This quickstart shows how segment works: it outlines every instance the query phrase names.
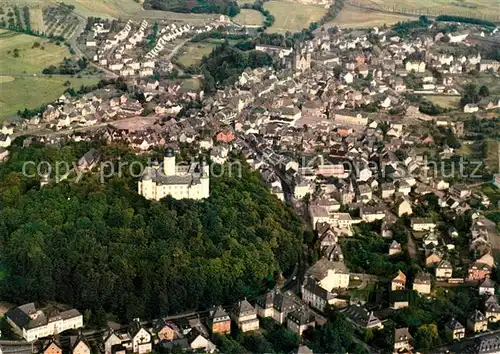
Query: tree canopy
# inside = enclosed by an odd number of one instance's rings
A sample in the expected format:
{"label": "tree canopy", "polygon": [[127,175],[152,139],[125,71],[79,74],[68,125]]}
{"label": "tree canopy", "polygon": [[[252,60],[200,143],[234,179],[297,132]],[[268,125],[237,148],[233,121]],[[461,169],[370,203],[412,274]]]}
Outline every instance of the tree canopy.
{"label": "tree canopy", "polygon": [[[230,304],[246,296],[252,296],[267,289],[279,272],[293,267],[299,258],[302,241],[302,226],[292,210],[279,201],[261,184],[258,174],[243,166],[241,179],[235,174],[211,178],[211,197],[199,202],[167,198],[159,202],[148,201],[136,193],[137,180],[128,176],[114,176],[102,184],[96,175],[87,175],[78,183],[63,182],[39,188],[20,174],[23,161],[44,159],[50,162],[60,160],[74,161],[88,148],[88,144],[75,144],[56,148],[35,146],[23,149],[13,148],[11,160],[0,169],[0,189],[2,193],[0,215],[0,263],[6,268],[6,276],[0,284],[0,298],[17,303],[52,300],[70,304],[83,311],[89,310],[91,314],[112,312],[125,322],[137,317],[154,317],[191,309],[205,308],[217,304]],[[121,161],[134,160],[135,156],[114,147],[100,146],[105,159],[121,154]]]}

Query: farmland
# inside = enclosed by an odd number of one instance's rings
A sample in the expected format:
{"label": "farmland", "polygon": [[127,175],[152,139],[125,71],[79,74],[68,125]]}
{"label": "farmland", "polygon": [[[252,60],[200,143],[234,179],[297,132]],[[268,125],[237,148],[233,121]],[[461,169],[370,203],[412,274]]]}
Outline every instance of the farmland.
{"label": "farmland", "polygon": [[49,103],[55,100],[63,93],[66,88],[63,84],[67,81],[71,82],[69,86],[77,89],[82,85],[96,84],[98,80],[94,78],[85,78],[47,77],[19,77],[12,81],[0,83],[0,117],[8,117],[13,115],[19,110],[26,108],[32,109],[38,107],[43,104]]}
{"label": "farmland", "polygon": [[342,28],[367,28],[376,26],[389,25],[402,21],[412,20],[414,17],[409,16],[379,12],[371,10],[353,7],[346,4],[337,16],[331,23]]}
{"label": "farmland", "polygon": [[264,19],[264,16],[259,12],[255,10],[249,9],[241,9],[240,13],[232,19],[232,21],[243,26],[261,26]]}
{"label": "farmland", "polygon": [[480,18],[496,21],[500,20],[498,9],[499,4],[497,0],[423,0],[419,1],[403,0],[348,0],[347,2],[351,5],[378,10],[388,11],[414,15],[427,15],[431,16],[444,15],[452,15],[469,17]]}
{"label": "farmland", "polygon": [[201,43],[189,43],[183,47],[179,54],[176,58],[177,61],[185,67],[188,67],[195,64],[198,64],[204,56],[210,54],[215,47],[216,47],[216,43],[199,42]]}
{"label": "farmland", "polygon": [[269,11],[275,18],[275,22],[272,27],[268,28],[267,32],[273,33],[277,32],[280,33],[284,33],[288,31],[292,32],[299,31],[304,28],[308,27],[310,23],[315,22],[320,20],[327,10],[323,7],[314,5],[308,5],[278,0],[272,0],[264,3],[264,8]]}
{"label": "farmland", "polygon": [[45,33],[52,36],[61,36],[65,38],[69,38],[73,33],[77,27],[79,22],[78,18],[72,13],[72,8],[63,4],[57,6],[52,6],[46,7],[43,11],[43,17],[42,19],[44,23]]}

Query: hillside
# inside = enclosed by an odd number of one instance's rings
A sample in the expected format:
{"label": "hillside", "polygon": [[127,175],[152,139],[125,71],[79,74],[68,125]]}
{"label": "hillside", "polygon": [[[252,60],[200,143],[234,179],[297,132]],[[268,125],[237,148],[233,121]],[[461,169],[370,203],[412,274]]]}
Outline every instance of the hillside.
{"label": "hillside", "polygon": [[105,161],[121,155],[121,161],[130,161],[137,158],[127,150],[100,146],[94,143],[68,145],[60,148],[33,146],[24,149],[13,147],[10,161],[0,167],[0,261],[3,266],[0,298],[17,303],[54,300],[71,304],[98,317],[94,322],[103,324],[103,314],[110,311],[124,321],[139,317],[144,318],[176,313],[188,309],[204,308],[218,303],[230,304],[246,296],[254,296],[268,288],[281,271],[293,268],[299,257],[302,243],[302,227],[299,220],[291,210],[273,196],[261,183],[258,174],[244,167],[240,178],[237,174],[211,178],[211,197],[201,202],[167,199],[152,203],[136,193],[137,179],[125,176],[100,183],[98,175],[88,175],[78,183],[63,182],[35,190],[36,180],[23,177],[21,173],[23,161],[74,161],[92,145],[101,149]]}

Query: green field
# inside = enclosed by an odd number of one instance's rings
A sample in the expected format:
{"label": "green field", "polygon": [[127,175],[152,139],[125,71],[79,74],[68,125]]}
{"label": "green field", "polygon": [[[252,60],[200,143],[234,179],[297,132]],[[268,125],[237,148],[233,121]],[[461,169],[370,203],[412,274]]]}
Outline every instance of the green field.
{"label": "green field", "polygon": [[[51,65],[56,65],[60,63],[64,57],[70,57],[69,49],[63,45],[57,45],[46,40],[38,37],[8,31],[4,30],[0,30],[0,72],[4,74],[38,74],[45,68]],[[35,43],[39,43],[39,47],[34,47]],[[16,48],[18,55],[16,58]]]}
{"label": "green field", "polygon": [[493,140],[489,140],[487,141],[486,142],[486,155],[485,162],[488,169],[490,171],[493,173],[500,173],[500,142],[498,141]]}
{"label": "green field", "polygon": [[453,15],[486,19],[496,21],[500,20],[499,4],[498,0],[422,0],[418,1],[408,0],[346,0],[349,4],[378,10],[391,11],[413,15],[428,15],[432,16],[443,15]]}
{"label": "green field", "polygon": [[284,33],[288,31],[295,32],[308,27],[310,23],[315,22],[320,20],[327,10],[323,7],[314,5],[309,5],[276,0],[272,0],[264,3],[264,8],[268,10],[275,18],[275,22],[272,27],[268,28],[266,31],[270,33]]}
{"label": "green field", "polygon": [[428,95],[430,96],[424,96],[425,98],[426,99],[434,104],[439,106],[443,108],[452,108],[457,109],[459,108],[460,96],[432,95]]}
{"label": "green field", "polygon": [[414,19],[414,17],[396,14],[392,14],[358,8],[353,6],[345,5],[335,19],[329,23],[344,28],[369,28],[377,26],[388,25],[394,24],[400,21],[406,21]]}
{"label": "green field", "polygon": [[179,55],[175,59],[180,62],[183,66],[188,67],[192,65],[200,63],[201,59],[206,55],[210,54],[217,44],[202,42],[197,43],[189,43],[183,47]]}
{"label": "green field", "polygon": [[240,13],[236,16],[232,18],[232,21],[240,25],[245,26],[261,26],[265,18],[264,17],[260,12],[255,10],[249,9],[241,9]]}
{"label": "green field", "polygon": [[99,79],[93,78],[81,78],[83,79],[64,77],[27,77],[25,78],[16,78],[12,81],[0,83],[0,117],[4,118],[15,115],[17,111],[26,108],[32,109],[53,101],[59,97],[63,93],[66,88],[63,84],[67,81],[71,82],[71,87],[77,89],[82,85],[88,85],[97,83]]}

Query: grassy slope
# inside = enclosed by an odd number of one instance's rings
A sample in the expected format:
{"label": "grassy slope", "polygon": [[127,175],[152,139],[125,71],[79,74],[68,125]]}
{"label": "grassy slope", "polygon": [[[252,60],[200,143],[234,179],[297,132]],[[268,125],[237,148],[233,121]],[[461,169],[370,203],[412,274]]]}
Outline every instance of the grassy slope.
{"label": "grassy slope", "polygon": [[315,22],[320,20],[327,10],[323,7],[312,5],[307,5],[282,1],[272,0],[264,3],[264,8],[270,11],[270,12],[275,18],[275,22],[272,27],[268,28],[267,31],[271,33],[278,32],[283,33],[287,31],[295,32],[308,27],[311,22]]}
{"label": "grassy slope", "polygon": [[[81,79],[66,77],[37,77],[33,76],[23,77],[14,75],[25,75],[40,74],[43,69],[50,65],[56,65],[61,62],[64,57],[69,57],[70,53],[65,45],[57,45],[41,38],[2,30],[0,34],[0,72],[12,75],[0,76],[0,117],[6,117],[14,115],[17,111],[26,108],[35,108],[55,100],[67,88],[63,85],[66,80],[71,81],[71,86],[75,88],[97,82],[97,79]],[[32,48],[36,41],[46,49]],[[14,57],[13,52],[16,47],[19,51],[19,57]]]}
{"label": "grassy slope", "polygon": [[258,26],[262,25],[264,18],[264,16],[259,12],[255,10],[249,9],[241,9],[240,13],[231,20],[236,23],[242,25],[254,26]]}
{"label": "grassy slope", "polygon": [[414,19],[413,17],[396,14],[391,14],[374,11],[353,7],[346,4],[332,23],[343,28],[365,28],[377,26],[381,26],[385,24],[390,25],[402,21],[406,21]]}
{"label": "grassy slope", "polygon": [[460,1],[440,0],[422,0],[418,1],[408,0],[356,0],[356,4],[388,11],[396,10],[401,12],[408,13],[419,11],[433,15],[445,14],[446,15],[455,15],[480,18],[486,18],[497,22],[500,18],[498,10],[499,6],[498,0],[464,0]]}
{"label": "grassy slope", "polygon": [[187,67],[191,65],[196,64],[200,62],[203,56],[210,54],[215,47],[216,47],[216,43],[209,43],[204,42],[200,43],[190,43],[182,48],[182,53],[177,58],[183,65]]}
{"label": "grassy slope", "polygon": [[[40,73],[46,67],[60,63],[64,57],[69,57],[70,55],[67,47],[63,45],[58,45],[51,43],[47,40],[28,35],[1,30],[0,33],[0,72],[11,74],[33,74]],[[19,50],[19,57],[15,58],[13,53],[16,48]],[[32,48],[35,42],[41,43],[39,48]]]}
{"label": "grassy slope", "polygon": [[98,79],[88,78],[84,78],[80,79],[76,78],[56,77],[28,77],[26,78],[17,78],[13,81],[0,83],[0,117],[4,118],[15,115],[17,111],[26,108],[32,109],[53,101],[59,97],[63,93],[66,88],[63,84],[68,80],[73,88],[77,89],[82,85],[88,85],[97,83]]}

